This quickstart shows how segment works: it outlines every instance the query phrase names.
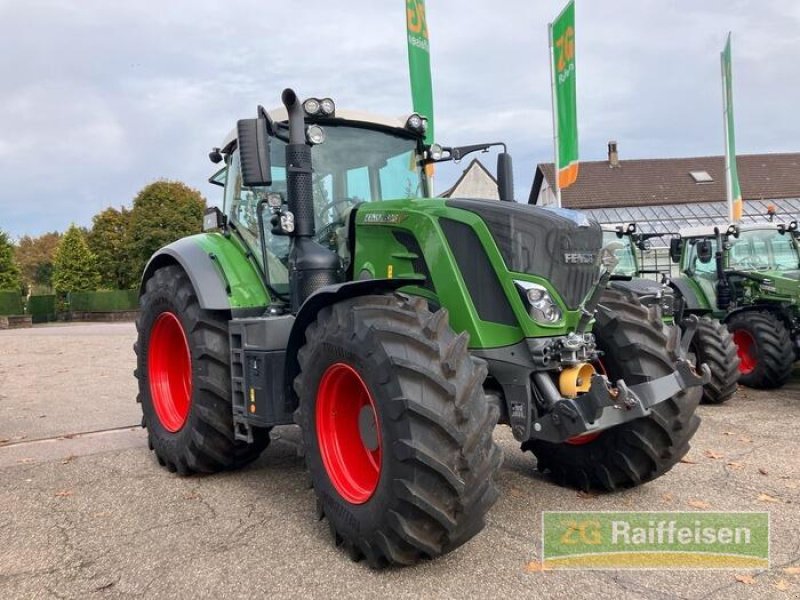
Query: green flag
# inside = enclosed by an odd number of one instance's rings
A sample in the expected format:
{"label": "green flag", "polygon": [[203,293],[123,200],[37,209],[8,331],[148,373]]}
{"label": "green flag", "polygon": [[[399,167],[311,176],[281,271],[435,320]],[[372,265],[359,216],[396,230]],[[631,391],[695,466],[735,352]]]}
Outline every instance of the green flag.
{"label": "green flag", "polygon": [[724,120],[725,138],[726,187],[730,218],[735,222],[740,221],[743,215],[743,201],[739,183],[736,159],[734,120],[732,83],[732,69],[731,36],[729,32],[724,50],[721,54],[723,89]]}
{"label": "green flag", "polygon": [[434,115],[430,60],[429,37],[424,0],[406,0],[408,55],[413,105],[413,110],[428,119],[428,127],[426,133],[426,142],[432,143],[434,139]]}
{"label": "green flag", "polygon": [[578,144],[576,88],[575,37],[575,19],[574,0],[570,0],[559,16],[550,25],[551,73],[553,81],[553,95],[554,127],[557,180],[558,189],[563,189],[574,183],[578,175]]}

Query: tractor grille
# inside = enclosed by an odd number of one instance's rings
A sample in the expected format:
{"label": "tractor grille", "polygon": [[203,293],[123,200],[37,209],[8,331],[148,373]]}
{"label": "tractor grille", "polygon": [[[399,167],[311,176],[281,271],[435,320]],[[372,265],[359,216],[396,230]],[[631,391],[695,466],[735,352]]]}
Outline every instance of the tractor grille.
{"label": "tractor grille", "polygon": [[598,224],[585,218],[582,214],[567,210],[554,210],[514,203],[483,200],[456,199],[447,201],[448,206],[469,211],[479,215],[487,226],[502,256],[509,271],[540,276],[551,282],[569,309],[575,310],[591,289],[598,276],[597,256],[602,246],[602,231]]}

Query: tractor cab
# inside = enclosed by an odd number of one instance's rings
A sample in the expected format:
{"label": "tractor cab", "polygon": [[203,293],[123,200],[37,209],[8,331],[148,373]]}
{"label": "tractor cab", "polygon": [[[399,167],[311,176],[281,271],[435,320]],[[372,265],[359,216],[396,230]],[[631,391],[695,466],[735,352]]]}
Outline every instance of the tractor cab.
{"label": "tractor cab", "polygon": [[[797,235],[797,223],[793,221],[787,224],[767,223],[761,224],[733,225],[724,229],[704,227],[683,230],[673,249],[674,259],[679,260],[680,272],[693,280],[707,298],[710,306],[717,310],[723,310],[730,304],[748,304],[752,299],[763,298],[778,302],[785,300],[795,303],[800,292],[800,254]],[[722,305],[718,296],[723,288]]]}
{"label": "tractor cab", "polygon": [[666,322],[671,323],[675,312],[673,293],[667,285],[667,274],[658,269],[658,264],[650,265],[646,259],[646,253],[651,251],[651,239],[668,235],[661,233],[647,233],[639,231],[636,223],[626,223],[622,224],[603,224],[603,244],[605,248],[613,251],[618,261],[611,277],[610,286],[621,290],[627,290],[636,295],[642,304],[658,306],[662,316]]}
{"label": "tractor cab", "polygon": [[[424,167],[424,133],[427,120],[414,114],[406,118],[389,118],[356,111],[337,110],[331,99],[317,100],[312,98],[303,103],[306,126],[306,140],[311,148],[314,240],[340,256],[342,270],[349,266],[348,228],[353,209],[363,203],[394,199],[424,198],[430,195],[431,182]],[[288,294],[289,223],[272,223],[273,217],[280,214],[288,196],[286,156],[287,141],[275,134],[269,143],[270,184],[266,185],[246,185],[243,176],[238,131],[234,129],[211,155],[212,160],[224,161],[225,166],[212,176],[211,182],[224,187],[223,211],[225,223],[236,230],[262,265],[266,264],[266,277],[271,287],[280,295]],[[288,112],[282,107],[266,112],[277,131],[288,130]]]}
{"label": "tractor cab", "polygon": [[[503,146],[504,151],[498,156],[498,183],[501,195],[508,201],[513,193],[511,161],[504,144],[494,143],[454,148],[424,144],[427,118],[415,113],[401,117],[386,117],[359,111],[339,110],[331,99],[310,98],[299,104],[304,123],[303,142],[310,147],[311,220],[304,227],[313,231],[311,239],[334,256],[335,281],[342,281],[350,271],[354,246],[352,238],[355,210],[363,204],[382,201],[424,199],[433,196],[431,173],[435,162],[459,160],[471,152],[484,151],[493,146]],[[289,112],[285,106],[267,111],[259,106],[259,119],[242,121],[210,155],[212,162],[225,162],[209,181],[225,188],[222,213],[211,221],[211,230],[222,224],[236,231],[262,266],[265,282],[274,297],[289,296],[290,238],[294,231],[296,215],[289,207],[289,172],[286,162],[290,125]],[[264,141],[268,149],[269,181],[249,182],[242,166],[242,153],[255,153]],[[251,147],[242,150],[242,124],[248,122],[265,129],[265,135],[246,138]]]}
{"label": "tractor cab", "polygon": [[639,271],[639,266],[636,253],[636,241],[634,237],[636,229],[635,224],[617,225],[607,225],[603,224],[603,244],[604,248],[612,249],[618,261],[613,274],[613,279],[629,279],[637,276]]}

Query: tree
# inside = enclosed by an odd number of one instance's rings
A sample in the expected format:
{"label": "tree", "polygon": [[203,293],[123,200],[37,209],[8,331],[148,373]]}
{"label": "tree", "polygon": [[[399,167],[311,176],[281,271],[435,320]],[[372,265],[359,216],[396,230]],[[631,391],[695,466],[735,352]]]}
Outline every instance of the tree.
{"label": "tree", "polygon": [[89,250],[87,242],[81,230],[73,224],[69,228],[61,239],[55,255],[53,267],[53,286],[59,295],[76,291],[94,291],[100,286],[100,278],[97,268],[95,255]]}
{"label": "tree", "polygon": [[93,217],[93,227],[86,237],[89,248],[95,256],[102,286],[112,289],[130,289],[137,280],[130,277],[133,270],[126,246],[131,212],[124,207],[119,210],[109,207]]}
{"label": "tree", "polygon": [[156,250],[178,239],[201,231],[203,215],[205,210],[205,200],[199,192],[180,182],[162,180],[150,184],[141,190],[134,200],[131,212],[126,247],[130,259],[131,271],[128,275],[132,281],[137,281],[141,274],[147,261]]}
{"label": "tree", "polygon": [[0,230],[0,290],[8,290],[21,291],[22,285],[22,280],[19,267],[15,259],[14,247],[8,235],[4,232]]}
{"label": "tree", "polygon": [[16,258],[21,270],[24,283],[32,287],[37,286],[48,288],[52,288],[52,281],[53,261],[61,236],[58,232],[50,232],[37,237],[33,237],[26,235],[21,238],[15,249]]}

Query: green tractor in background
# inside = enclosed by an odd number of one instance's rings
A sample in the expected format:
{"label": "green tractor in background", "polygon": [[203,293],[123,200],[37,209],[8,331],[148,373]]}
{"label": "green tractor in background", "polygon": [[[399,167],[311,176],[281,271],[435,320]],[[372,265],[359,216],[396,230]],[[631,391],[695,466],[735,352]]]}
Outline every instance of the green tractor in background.
{"label": "green tractor in background", "polygon": [[136,351],[140,402],[149,443],[160,465],[182,474],[237,468],[254,460],[268,444],[271,427],[296,423],[301,426],[305,460],[317,498],[318,516],[329,520],[335,543],[374,567],[413,563],[447,553],[479,533],[498,494],[495,481],[502,455],[491,434],[498,421],[509,425],[516,439],[538,458],[538,467],[561,483],[585,489],[613,490],[642,484],[664,474],[684,456],[700,421],[695,412],[708,367],[698,369],[686,358],[688,340],[668,328],[626,291],[613,291],[600,300],[615,257],[602,252],[601,228],[577,212],[549,210],[513,203],[511,160],[505,152],[498,154],[499,201],[432,198],[429,172],[435,163],[493,145],[447,148],[424,145],[425,118],[392,119],[339,110],[330,98],[300,100],[292,90],[283,91],[283,107],[242,121],[210,158],[224,166],[210,179],[224,188],[223,209],[207,212],[204,233],[172,243],[154,254],[143,274]]}
{"label": "green tractor in background", "polygon": [[739,360],[733,336],[725,325],[711,315],[699,313],[695,320],[682,307],[683,297],[675,293],[670,284],[669,272],[660,270],[657,263],[651,269],[645,266],[644,254],[651,249],[651,239],[672,236],[668,233],[646,233],[638,231],[635,222],[621,225],[603,225],[604,246],[609,248],[613,243],[618,261],[611,279],[610,288],[628,290],[636,295],[644,305],[658,308],[666,325],[677,324],[685,334],[690,327],[693,332],[689,349],[698,364],[706,363],[710,368],[711,378],[703,387],[703,402],[709,404],[720,404],[730,399],[736,392],[739,375]]}
{"label": "green tractor in background", "polygon": [[728,325],[738,348],[740,383],[755,388],[779,388],[791,377],[794,362],[800,357],[800,244],[797,237],[797,222],[787,224],[771,223],[698,228],[682,231],[680,237],[672,240],[670,252],[672,260],[680,265],[681,276],[670,281],[682,301],[684,314],[712,315]]}

